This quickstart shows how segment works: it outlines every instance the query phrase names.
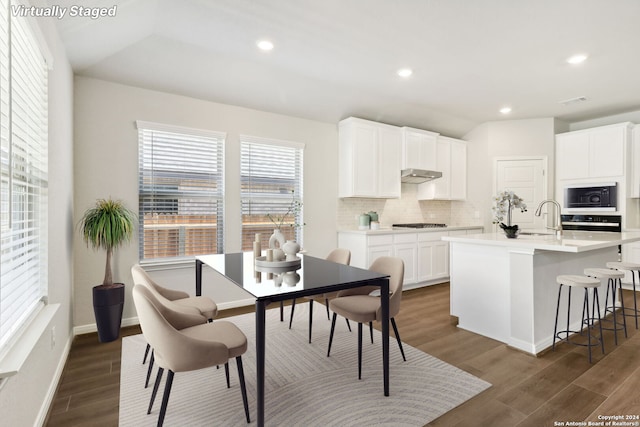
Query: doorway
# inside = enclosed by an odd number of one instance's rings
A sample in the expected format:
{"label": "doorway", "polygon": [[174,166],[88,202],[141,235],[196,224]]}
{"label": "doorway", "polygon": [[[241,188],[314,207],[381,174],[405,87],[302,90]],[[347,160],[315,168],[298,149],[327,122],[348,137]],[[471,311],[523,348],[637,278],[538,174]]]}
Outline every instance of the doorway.
{"label": "doorway", "polygon": [[[520,229],[544,229],[547,223],[546,214],[539,217],[533,215],[539,203],[547,198],[547,157],[518,157],[516,158],[496,158],[494,170],[494,194],[504,190],[510,190],[523,199],[527,206],[527,212],[522,212],[518,209],[513,209],[512,224],[520,225]],[[547,209],[555,209],[551,207]]]}

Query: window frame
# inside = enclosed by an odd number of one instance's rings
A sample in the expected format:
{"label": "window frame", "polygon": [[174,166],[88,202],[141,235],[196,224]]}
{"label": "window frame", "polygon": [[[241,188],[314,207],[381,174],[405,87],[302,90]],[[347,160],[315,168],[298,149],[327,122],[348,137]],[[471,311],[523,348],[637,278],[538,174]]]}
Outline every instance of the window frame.
{"label": "window frame", "polygon": [[[181,197],[186,197],[190,200],[204,201],[211,199],[215,200],[216,228],[216,253],[224,252],[224,234],[225,194],[225,152],[226,132],[220,132],[137,120],[136,125],[138,132],[138,159],[139,169],[138,173],[139,243],[138,249],[139,261],[142,265],[157,265],[178,264],[192,262],[195,256],[214,252],[208,251],[184,255],[149,258],[145,258],[145,241],[144,230],[145,212],[151,212],[145,209],[144,198],[162,194],[162,198],[176,196],[176,212],[178,211]],[[150,189],[143,182],[145,175],[143,154],[144,132],[157,132],[161,135],[173,135],[176,141],[182,136],[185,140],[201,140],[210,139],[212,143],[212,151],[215,157],[211,164],[215,164],[215,173],[209,174],[195,170],[191,171],[191,178],[210,176],[214,176],[218,178],[209,180],[216,183],[216,190],[210,193],[197,191],[157,191],[158,185]],[[179,240],[178,251],[182,246],[184,234],[179,232]]]}
{"label": "window frame", "polygon": [[[251,215],[253,200],[258,200],[258,209],[264,211],[257,214],[265,214],[269,210],[266,206],[270,204],[276,205],[281,200],[281,210],[287,209],[292,200],[298,203],[299,210],[292,222],[299,225],[293,228],[293,233],[283,227],[283,232],[287,238],[296,240],[302,246],[304,238],[303,227],[304,211],[303,207],[304,195],[304,155],[305,143],[260,137],[240,134],[240,163],[241,235],[241,247],[243,251],[252,249],[248,245],[255,240],[249,233],[260,233],[262,247],[268,247],[268,240],[276,226],[269,222],[265,221],[264,225],[256,227],[253,231],[247,229],[247,224],[244,219],[246,215]],[[245,155],[248,146],[261,147],[273,147],[274,151],[281,150],[293,150],[294,163],[293,178],[293,194],[285,193],[271,193],[256,191],[251,191],[251,174],[246,174],[247,170]],[[264,176],[260,178],[264,183],[270,180]],[[278,162],[279,158],[274,158],[273,162]],[[278,180],[272,176],[274,183]],[[259,154],[269,154],[265,152]]]}
{"label": "window frame", "polygon": [[[0,111],[0,139],[3,165],[1,169],[0,214],[2,242],[2,253],[0,265],[0,313],[5,316],[0,329],[0,359],[3,367],[0,378],[16,374],[59,304],[48,305],[48,147],[49,71],[52,67],[52,58],[45,41],[35,21],[27,17],[13,16],[10,10],[13,1],[0,0],[0,54],[5,64],[0,71]],[[11,288],[20,290],[20,298],[15,298],[12,294]]]}

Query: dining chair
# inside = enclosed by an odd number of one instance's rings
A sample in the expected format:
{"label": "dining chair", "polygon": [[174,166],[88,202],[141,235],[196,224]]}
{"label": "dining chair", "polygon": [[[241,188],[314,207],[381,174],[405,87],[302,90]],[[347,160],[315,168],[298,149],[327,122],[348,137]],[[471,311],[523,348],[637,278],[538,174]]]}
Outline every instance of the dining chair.
{"label": "dining chair", "polygon": [[[329,299],[335,297],[337,293],[333,292],[305,297],[309,302],[309,336],[308,340],[311,344],[312,336],[313,301],[324,302],[326,308],[328,321],[330,320],[329,303]],[[341,264],[348,265],[350,264],[351,253],[349,249],[338,248],[333,250],[327,255],[326,260]],[[296,303],[296,299],[293,299],[291,309],[289,327],[291,330],[294,313]]]}
{"label": "dining chair", "polygon": [[[358,378],[361,379],[362,350],[362,324],[366,322],[381,321],[381,301],[379,296],[356,294],[351,290],[339,291],[336,297],[329,302],[330,308],[333,312],[327,355],[329,358],[336,322],[337,314],[358,323]],[[379,273],[389,275],[389,315],[402,357],[406,360],[395,318],[399,311],[402,294],[404,271],[404,263],[401,258],[383,256],[375,260],[368,269]]]}
{"label": "dining chair", "polygon": [[225,321],[208,322],[184,327],[194,321],[192,316],[172,309],[161,303],[150,289],[137,283],[133,289],[133,297],[143,335],[154,349],[158,371],[147,411],[150,415],[164,371],[168,371],[160,410],[157,423],[159,427],[163,425],[175,373],[193,371],[227,363],[230,359],[235,358],[237,367],[245,415],[248,424],[250,421],[247,394],[241,355],[246,352],[248,346],[246,336],[235,324]]}
{"label": "dining chair", "polygon": [[[163,301],[169,301],[177,306],[171,308],[175,311],[180,311],[189,314],[199,315],[203,318],[203,322],[210,321],[216,316],[218,311],[216,303],[208,297],[204,296],[191,297],[188,293],[163,287],[153,280],[143,268],[139,264],[135,264],[131,269],[134,284],[140,284],[145,286],[155,293],[158,300]],[[145,384],[145,388],[148,387],[149,382],[154,362],[154,355],[152,350]],[[150,344],[147,344],[143,358],[143,364],[145,364],[151,348]]]}

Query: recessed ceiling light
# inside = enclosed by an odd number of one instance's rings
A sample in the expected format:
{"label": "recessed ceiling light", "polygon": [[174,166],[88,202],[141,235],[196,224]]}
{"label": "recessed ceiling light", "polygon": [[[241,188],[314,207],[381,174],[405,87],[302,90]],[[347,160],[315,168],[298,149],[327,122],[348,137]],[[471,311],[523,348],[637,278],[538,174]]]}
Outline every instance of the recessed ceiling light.
{"label": "recessed ceiling light", "polygon": [[566,60],[569,64],[575,65],[579,64],[583,62],[587,59],[588,56],[584,54],[577,54],[570,57]]}
{"label": "recessed ceiling light", "polygon": [[271,41],[265,40],[260,40],[257,42],[257,46],[262,50],[265,51],[269,51],[273,49],[274,47],[273,43]]}
{"label": "recessed ceiling light", "polygon": [[511,107],[504,107],[499,110],[500,112],[500,113],[504,114],[508,114],[512,111]]}
{"label": "recessed ceiling light", "polygon": [[408,77],[412,75],[413,71],[409,68],[402,68],[397,71],[397,74],[401,77],[407,78]]}

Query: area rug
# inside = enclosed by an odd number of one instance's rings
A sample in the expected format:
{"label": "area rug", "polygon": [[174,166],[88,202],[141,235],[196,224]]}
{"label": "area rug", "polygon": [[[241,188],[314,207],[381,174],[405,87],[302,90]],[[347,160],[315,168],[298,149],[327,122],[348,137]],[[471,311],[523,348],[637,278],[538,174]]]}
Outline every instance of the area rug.
{"label": "area rug", "polygon": [[[381,333],[374,329],[374,345],[370,342],[368,327],[364,327],[362,380],[357,378],[357,331],[349,332],[344,319],[338,319],[330,358],[326,356],[330,325],[323,307],[315,304],[312,344],[308,344],[308,312],[308,303],[297,305],[292,329],[288,329],[288,321],[279,322],[279,310],[267,310],[265,409],[265,425],[271,426],[422,426],[461,404],[489,387],[489,383],[408,345],[403,343],[407,361],[403,361],[394,337],[390,337],[390,397],[383,396]],[[232,388],[227,388],[223,369],[212,368],[193,372],[176,373],[165,419],[165,426],[246,426],[235,360],[229,362]],[[123,427],[156,426],[164,384],[163,380],[152,413],[146,414],[152,387],[144,388],[147,366],[141,363],[146,342],[141,334],[123,338],[122,350],[119,424]],[[256,423],[255,319],[253,313],[224,319],[236,324],[249,338],[249,349],[243,358],[252,425]]]}

